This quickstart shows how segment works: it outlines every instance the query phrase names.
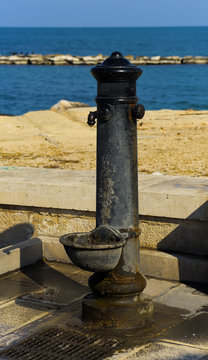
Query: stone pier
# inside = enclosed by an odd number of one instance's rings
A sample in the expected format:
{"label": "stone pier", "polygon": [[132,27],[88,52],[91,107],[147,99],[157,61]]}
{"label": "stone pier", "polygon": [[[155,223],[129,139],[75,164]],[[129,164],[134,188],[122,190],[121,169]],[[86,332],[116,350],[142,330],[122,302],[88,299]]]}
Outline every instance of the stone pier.
{"label": "stone pier", "polygon": [[[91,65],[89,66],[96,65],[103,62],[107,57],[101,54],[90,56],[75,56],[68,54],[51,54],[47,55],[37,54],[25,54],[27,55],[20,54],[16,54],[8,56],[0,55],[0,65]],[[139,56],[127,55],[126,58],[131,61],[132,64],[137,65],[169,65],[192,64],[208,64],[208,56],[186,56],[182,57],[176,56],[154,56],[150,57],[146,56]]]}

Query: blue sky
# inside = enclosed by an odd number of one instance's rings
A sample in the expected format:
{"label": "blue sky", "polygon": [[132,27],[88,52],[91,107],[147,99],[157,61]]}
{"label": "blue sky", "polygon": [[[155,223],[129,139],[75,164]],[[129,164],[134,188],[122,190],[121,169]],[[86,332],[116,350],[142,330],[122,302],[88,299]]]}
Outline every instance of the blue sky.
{"label": "blue sky", "polygon": [[208,26],[208,0],[7,0],[9,1],[0,0],[0,26],[35,26],[39,27],[43,26],[66,27],[117,26]]}

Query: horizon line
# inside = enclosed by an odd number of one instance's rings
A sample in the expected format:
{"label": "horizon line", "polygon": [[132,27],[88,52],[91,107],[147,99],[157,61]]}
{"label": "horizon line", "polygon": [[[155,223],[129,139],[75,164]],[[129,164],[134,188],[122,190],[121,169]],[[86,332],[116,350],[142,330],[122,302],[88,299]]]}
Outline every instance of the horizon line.
{"label": "horizon line", "polygon": [[125,26],[127,25],[121,26],[122,25],[116,26],[73,26],[53,26],[49,25],[49,26],[44,25],[38,26],[34,25],[34,26],[21,25],[11,26],[13,25],[1,26],[0,24],[0,28],[64,28],[78,28],[82,29],[89,28],[169,28],[192,27],[208,27],[208,25],[152,25],[134,26]]}

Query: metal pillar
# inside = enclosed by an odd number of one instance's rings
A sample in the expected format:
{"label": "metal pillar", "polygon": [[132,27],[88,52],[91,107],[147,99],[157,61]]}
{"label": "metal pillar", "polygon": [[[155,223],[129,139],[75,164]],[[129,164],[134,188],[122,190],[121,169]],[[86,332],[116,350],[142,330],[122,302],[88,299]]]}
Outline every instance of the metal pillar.
{"label": "metal pillar", "polygon": [[[87,234],[76,235],[78,239],[82,238],[82,243],[89,244],[89,238],[94,239],[90,241],[91,245],[96,242],[97,250],[102,244],[108,246],[108,259],[114,251],[120,251],[114,266],[109,266],[108,270],[104,269],[102,263],[107,262],[104,258],[97,257],[98,253],[88,247],[89,253],[88,265],[83,267],[83,262],[73,258],[75,241],[71,242],[73,234],[61,240],[72,259],[77,265],[89,270],[93,269],[95,273],[89,278],[89,285],[93,293],[84,298],[82,304],[82,315],[85,322],[101,327],[131,328],[144,326],[151,318],[153,311],[153,304],[151,300],[143,298],[142,293],[146,285],[146,280],[139,269],[139,241],[138,206],[138,177],[137,154],[137,119],[144,117],[144,107],[140,104],[136,105],[138,99],[136,95],[136,81],[143,71],[133,65],[118,52],[115,52],[101,64],[93,68],[91,72],[97,81],[97,111],[89,113],[88,124],[93,127],[97,118],[97,175],[96,198],[96,229]],[[95,266],[90,265],[99,258]]]}

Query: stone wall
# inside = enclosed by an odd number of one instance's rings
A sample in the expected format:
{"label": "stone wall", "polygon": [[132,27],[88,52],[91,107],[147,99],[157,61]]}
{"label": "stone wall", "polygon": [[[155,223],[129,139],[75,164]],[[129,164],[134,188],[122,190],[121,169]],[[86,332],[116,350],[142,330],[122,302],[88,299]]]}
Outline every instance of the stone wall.
{"label": "stone wall", "polygon": [[[95,226],[95,171],[77,171],[53,169],[7,167],[0,169],[0,274],[11,271],[31,264],[43,258],[52,261],[59,261],[70,262],[63,247],[59,242],[59,236],[71,232],[83,232],[92,230]],[[139,206],[141,234],[140,239],[140,263],[142,272],[146,275],[173,280],[188,281],[194,281],[208,283],[208,184],[207,177],[196,178],[185,176],[148,175],[139,174]]]}
{"label": "stone wall", "polygon": [[[93,229],[95,225],[95,198],[96,192],[94,171],[77,171],[54,169],[28,168],[8,168],[0,170],[0,245],[7,242],[9,238],[14,238],[14,241],[25,240],[32,237],[58,239],[61,235],[71,232],[84,232]],[[139,174],[139,204],[140,226],[141,230],[140,243],[144,248],[184,254],[188,254],[200,256],[208,256],[208,204],[207,177],[196,178],[183,176],[145,175]]]}
{"label": "stone wall", "polygon": [[[92,230],[95,226],[95,212],[76,211],[70,210],[25,207],[11,206],[5,206],[1,205],[0,210],[0,247],[8,246],[22,241],[26,241],[32,237],[43,239],[49,239],[57,241],[61,235],[68,233],[79,232],[84,232]],[[208,256],[208,222],[202,223],[196,221],[176,219],[169,219],[162,217],[140,216],[140,227],[141,231],[140,240],[140,244],[143,248],[191,255]]]}

